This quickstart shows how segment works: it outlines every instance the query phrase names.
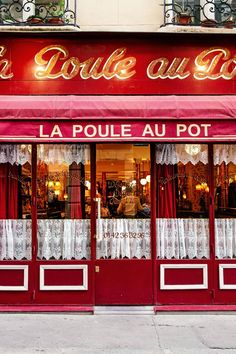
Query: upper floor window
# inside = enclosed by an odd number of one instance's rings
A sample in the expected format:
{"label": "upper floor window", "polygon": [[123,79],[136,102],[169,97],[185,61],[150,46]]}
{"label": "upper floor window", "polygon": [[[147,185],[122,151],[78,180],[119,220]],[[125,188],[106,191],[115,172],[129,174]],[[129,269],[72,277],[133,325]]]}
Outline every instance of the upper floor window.
{"label": "upper floor window", "polygon": [[0,23],[4,25],[12,25],[16,24],[25,25],[49,25],[53,24],[58,25],[62,25],[66,24],[75,25],[76,15],[76,1],[64,0],[51,0],[53,1],[45,0],[2,0],[0,3]]}
{"label": "upper floor window", "polygon": [[176,25],[201,25],[207,27],[221,27],[232,28],[235,26],[236,14],[236,0],[165,0],[164,8],[165,8],[164,14],[165,18],[165,25],[173,24]]}

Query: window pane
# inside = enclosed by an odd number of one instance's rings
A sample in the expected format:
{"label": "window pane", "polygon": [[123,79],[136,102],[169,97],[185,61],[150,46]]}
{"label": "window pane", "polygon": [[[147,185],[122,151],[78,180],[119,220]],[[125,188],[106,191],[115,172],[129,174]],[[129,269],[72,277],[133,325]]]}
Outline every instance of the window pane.
{"label": "window pane", "polygon": [[37,180],[37,205],[38,227],[38,257],[41,259],[88,259],[90,256],[90,224],[89,215],[86,209],[86,198],[90,196],[90,191],[87,186],[90,181],[90,168],[89,155],[90,153],[88,145],[72,144],[57,144],[53,145],[38,145]]}
{"label": "window pane", "polygon": [[0,260],[7,259],[14,260],[31,259],[31,232],[32,228],[31,217],[31,198],[32,194],[31,181],[31,145],[16,145],[0,144],[0,202],[1,206],[0,211]]}
{"label": "window pane", "polygon": [[101,221],[97,223],[97,258],[119,258],[150,258],[151,253],[150,246],[150,148],[148,144],[97,144],[97,197],[101,199]]}
{"label": "window pane", "polygon": [[194,144],[157,144],[156,149],[157,177],[157,254],[159,258],[193,259],[205,258],[209,258],[209,224],[208,220],[209,198],[208,173],[208,152],[207,145]]}

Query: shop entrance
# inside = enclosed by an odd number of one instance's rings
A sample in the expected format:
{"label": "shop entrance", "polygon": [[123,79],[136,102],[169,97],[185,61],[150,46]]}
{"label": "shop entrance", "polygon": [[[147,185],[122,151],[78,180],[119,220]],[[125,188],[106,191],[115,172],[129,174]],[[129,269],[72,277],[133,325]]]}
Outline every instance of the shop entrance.
{"label": "shop entrance", "polygon": [[81,305],[95,303],[96,305],[129,304],[152,304],[153,300],[151,247],[150,202],[150,144],[95,144],[91,145],[81,144],[37,144],[37,183],[36,187],[37,201],[37,218],[36,233],[37,245],[36,268],[36,278],[40,281],[35,285],[36,290],[35,299],[36,303],[77,304]]}
{"label": "shop entrance", "polygon": [[144,305],[153,303],[152,269],[151,252],[151,207],[150,198],[151,194],[150,163],[150,144],[96,144],[96,187],[97,217],[95,281],[95,301],[97,305],[120,304],[131,304]]}
{"label": "shop entrance", "polygon": [[5,160],[1,164],[1,208],[0,271],[0,302],[8,304],[76,305],[129,304],[153,304],[153,285],[151,251],[150,198],[150,144],[99,144],[95,145],[77,144],[54,144],[12,145],[1,145],[1,154]]}
{"label": "shop entrance", "polygon": [[235,219],[236,144],[182,144],[98,143],[94,144],[0,144],[0,304],[17,305],[37,304],[48,305],[173,305],[236,304],[236,230]]}

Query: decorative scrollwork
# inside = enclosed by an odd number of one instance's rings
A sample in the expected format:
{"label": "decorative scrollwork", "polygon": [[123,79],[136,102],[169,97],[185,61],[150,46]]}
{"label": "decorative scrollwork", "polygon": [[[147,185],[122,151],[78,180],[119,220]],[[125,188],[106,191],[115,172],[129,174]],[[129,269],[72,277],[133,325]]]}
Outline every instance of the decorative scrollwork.
{"label": "decorative scrollwork", "polygon": [[164,9],[164,25],[192,25],[197,26],[199,25],[211,27],[223,27],[232,28],[236,26],[236,0],[176,0],[172,2],[165,0]]}
{"label": "decorative scrollwork", "polygon": [[76,22],[77,11],[76,10],[76,0],[72,1],[66,0],[55,0],[51,1],[47,0],[0,0],[0,25],[41,25],[45,26],[50,25],[66,25],[79,26]]}

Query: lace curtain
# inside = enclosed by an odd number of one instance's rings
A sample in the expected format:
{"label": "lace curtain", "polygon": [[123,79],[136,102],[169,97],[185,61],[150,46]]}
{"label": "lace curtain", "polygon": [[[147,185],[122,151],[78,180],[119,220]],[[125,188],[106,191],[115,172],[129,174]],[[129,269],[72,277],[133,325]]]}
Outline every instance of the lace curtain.
{"label": "lace curtain", "polygon": [[156,219],[157,233],[157,254],[158,258],[165,259],[185,259],[183,258],[194,259],[209,258],[209,219]]}
{"label": "lace curtain", "polygon": [[31,145],[16,145],[4,144],[0,144],[0,163],[7,163],[21,165],[25,164],[27,162],[31,164]]}
{"label": "lace curtain", "polygon": [[31,220],[0,220],[0,260],[22,260],[24,259],[31,260],[32,256],[31,252],[32,244],[32,235],[31,237],[32,224]]}
{"label": "lace curtain", "polygon": [[118,259],[119,258],[136,258],[140,259],[142,258],[151,259],[150,232],[150,219],[101,219],[100,229],[102,236],[100,240],[97,240],[97,259],[104,258]]}
{"label": "lace curtain", "polygon": [[84,144],[56,144],[52,145],[46,144],[39,144],[38,147],[38,161],[43,162],[47,164],[66,164],[70,165],[74,162],[78,164],[80,163],[85,164],[85,162],[89,160],[89,146]]}
{"label": "lace curtain", "polygon": [[180,162],[184,164],[190,162],[194,165],[200,162],[204,164],[208,164],[208,152],[207,145],[203,144],[156,144],[156,163],[159,164],[173,165]]}
{"label": "lace curtain", "polygon": [[215,144],[214,147],[214,165],[219,165],[223,162],[226,162],[224,163],[228,164],[231,162],[235,164],[236,164],[236,145],[232,144]]}
{"label": "lace curtain", "polygon": [[227,258],[236,258],[236,219],[226,218],[228,219],[215,219],[215,239],[216,257],[220,259]]}
{"label": "lace curtain", "polygon": [[90,220],[83,220],[85,219],[77,220],[75,219],[71,220],[67,220],[47,219],[45,220],[38,220],[38,258],[48,260],[53,258],[58,260],[63,259],[67,260],[74,259],[80,260],[81,259],[90,259]]}

